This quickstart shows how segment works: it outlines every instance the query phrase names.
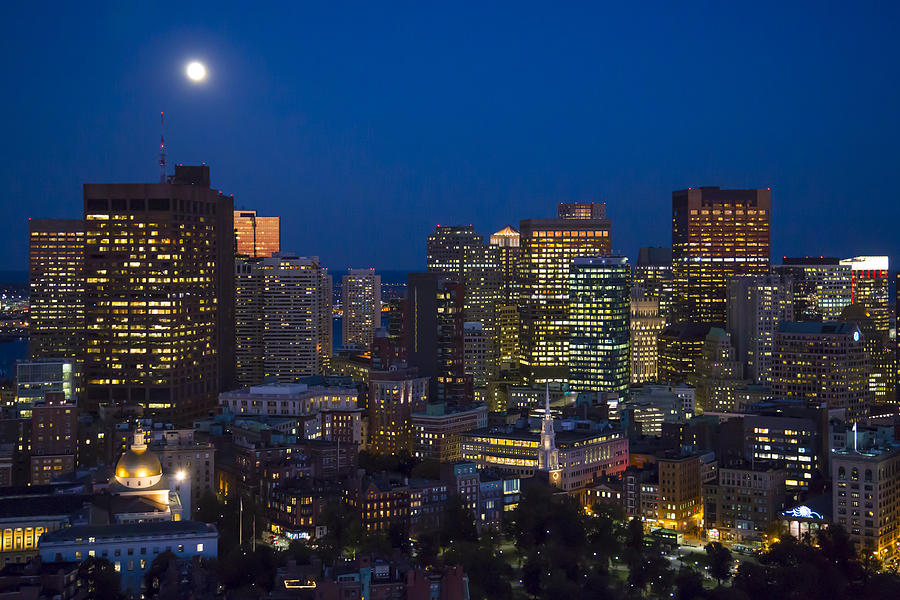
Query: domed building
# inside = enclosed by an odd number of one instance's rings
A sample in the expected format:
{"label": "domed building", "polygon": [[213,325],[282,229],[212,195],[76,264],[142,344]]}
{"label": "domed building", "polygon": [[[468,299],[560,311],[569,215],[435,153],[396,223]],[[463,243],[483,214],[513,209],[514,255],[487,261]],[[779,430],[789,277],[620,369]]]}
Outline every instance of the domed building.
{"label": "domed building", "polygon": [[[134,438],[130,448],[123,453],[116,464],[114,477],[109,483],[108,490],[110,497],[110,521],[118,523],[134,523],[154,521],[181,521],[183,509],[179,494],[175,489],[174,483],[163,473],[162,466],[157,456],[149,450],[145,442],[143,429],[139,427],[134,431]],[[183,490],[185,486],[178,485]]]}

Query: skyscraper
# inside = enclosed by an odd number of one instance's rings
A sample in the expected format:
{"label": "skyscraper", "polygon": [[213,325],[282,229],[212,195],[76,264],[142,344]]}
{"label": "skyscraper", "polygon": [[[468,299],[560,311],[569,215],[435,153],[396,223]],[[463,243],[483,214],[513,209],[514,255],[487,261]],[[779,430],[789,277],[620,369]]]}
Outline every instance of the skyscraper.
{"label": "skyscraper", "polygon": [[634,283],[642,288],[644,296],[657,299],[659,315],[664,318],[667,326],[672,323],[673,280],[672,269],[672,248],[650,247],[640,248],[634,276]]}
{"label": "skyscraper", "polygon": [[718,187],[701,187],[673,192],[673,216],[672,241],[674,289],[674,320],[724,324],[726,320],[727,281],[735,276],[763,274],[769,272],[770,252],[771,191],[767,189],[725,190]]}
{"label": "skyscraper", "polygon": [[501,289],[501,301],[495,311],[497,326],[499,371],[505,374],[518,371],[519,349],[519,333],[520,323],[518,305],[519,284],[518,279],[518,264],[521,251],[519,231],[508,225],[490,236],[490,244],[498,250],[499,254],[502,278]]}
{"label": "skyscraper", "polygon": [[886,336],[888,332],[890,319],[889,302],[889,281],[888,277],[889,261],[888,256],[859,256],[839,261],[842,265],[850,267],[851,303],[859,304],[869,310],[878,330]]}
{"label": "skyscraper", "polygon": [[418,370],[419,377],[429,377],[429,396],[438,402],[469,403],[473,400],[472,377],[465,374],[464,325],[465,286],[455,278],[438,273],[410,273],[408,279],[408,292],[406,318],[406,329],[408,337],[408,364]]}
{"label": "skyscraper", "polygon": [[176,419],[188,420],[215,406],[219,390],[234,384],[234,284],[233,199],[210,188],[209,167],[176,166],[174,174],[167,183],[139,184],[84,184],[86,337],[85,365],[86,403],[91,409],[102,403],[141,405],[147,412],[170,411]]}
{"label": "skyscraper", "polygon": [[324,373],[329,365],[332,348],[332,291],[331,278],[317,257],[301,257],[294,255],[278,253],[271,257],[249,261],[239,264],[236,295],[236,325],[238,380],[244,385],[256,385],[262,383],[262,378],[272,377],[283,383],[293,382],[300,378]]}
{"label": "skyscraper", "polygon": [[375,332],[381,325],[381,277],[375,273],[374,269],[351,269],[343,276],[342,285],[342,305],[343,309],[342,328],[342,345],[346,346],[351,344],[365,350],[369,349],[372,344]]}
{"label": "skyscraper", "polygon": [[569,384],[573,390],[582,391],[624,392],[630,384],[629,370],[630,268],[626,257],[576,257],[570,268],[569,319],[570,340],[569,345]]}
{"label": "skyscraper", "polygon": [[256,258],[268,257],[280,251],[280,216],[266,217],[258,216],[256,211],[240,210],[234,212],[235,254]]}
{"label": "skyscraper", "polygon": [[648,295],[640,285],[634,284],[631,289],[630,312],[631,316],[630,325],[630,379],[632,384],[639,384],[658,381],[658,350],[657,343],[659,333],[665,328],[665,319],[660,315],[658,298]]}
{"label": "skyscraper", "polygon": [[446,226],[438,225],[427,241],[427,271],[434,273],[442,273],[455,278],[465,286],[464,322],[481,322],[488,345],[487,354],[489,373],[492,378],[498,370],[499,342],[497,332],[497,310],[502,301],[503,275],[501,269],[501,250],[497,247],[485,244],[482,236],[476,232],[472,226]]}
{"label": "skyscraper", "polygon": [[507,304],[515,304],[517,300],[517,267],[521,249],[519,231],[508,225],[490,236],[490,245],[498,249],[502,276],[502,303]]}
{"label": "skyscraper", "polygon": [[29,222],[29,275],[30,288],[29,307],[30,335],[30,353],[33,358],[64,358],[81,360],[83,353],[85,308],[84,300],[85,286],[84,271],[85,249],[85,222],[80,220],[32,219]]}
{"label": "skyscraper", "polygon": [[851,265],[843,264],[837,258],[821,257],[802,257],[794,258],[784,257],[782,265],[774,265],[773,269],[783,281],[792,280],[794,307],[793,311],[795,319],[805,321],[837,320],[841,312],[851,301]]}
{"label": "skyscraper", "polygon": [[[522,324],[520,340],[520,360],[526,376],[532,383],[565,382],[568,378],[569,352],[569,296],[570,268],[574,258],[609,255],[611,247],[609,220],[604,218],[524,219],[520,225],[520,241],[521,245],[519,311]],[[558,214],[580,213],[566,205],[560,205]],[[598,206],[588,213],[594,215],[605,214]]]}
{"label": "skyscraper", "polygon": [[782,323],[794,320],[793,310],[794,306],[791,279],[783,280],[777,275],[742,276],[731,280],[728,285],[727,328],[733,340],[737,358],[742,365],[741,376],[762,384],[769,384],[771,379],[772,359],[775,332]]}

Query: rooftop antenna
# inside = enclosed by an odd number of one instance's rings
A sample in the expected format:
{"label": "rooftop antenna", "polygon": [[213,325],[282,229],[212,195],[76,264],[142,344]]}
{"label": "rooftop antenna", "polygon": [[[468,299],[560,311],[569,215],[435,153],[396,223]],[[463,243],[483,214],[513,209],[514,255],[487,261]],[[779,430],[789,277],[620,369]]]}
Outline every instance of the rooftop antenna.
{"label": "rooftop antenna", "polygon": [[160,143],[159,168],[160,166],[160,183],[166,183],[166,153],[164,139],[164,112],[161,110],[160,115],[161,132]]}

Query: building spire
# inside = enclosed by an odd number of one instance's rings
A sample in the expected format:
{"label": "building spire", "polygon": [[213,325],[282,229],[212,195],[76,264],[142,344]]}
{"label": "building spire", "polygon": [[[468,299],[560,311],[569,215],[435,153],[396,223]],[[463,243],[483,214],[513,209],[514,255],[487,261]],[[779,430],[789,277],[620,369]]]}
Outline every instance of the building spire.
{"label": "building spire", "polygon": [[553,421],[550,410],[549,385],[547,382],[545,396],[545,413],[541,429],[541,437],[539,454],[538,459],[538,469],[544,471],[555,471],[559,469],[559,453],[555,443],[555,433]]}

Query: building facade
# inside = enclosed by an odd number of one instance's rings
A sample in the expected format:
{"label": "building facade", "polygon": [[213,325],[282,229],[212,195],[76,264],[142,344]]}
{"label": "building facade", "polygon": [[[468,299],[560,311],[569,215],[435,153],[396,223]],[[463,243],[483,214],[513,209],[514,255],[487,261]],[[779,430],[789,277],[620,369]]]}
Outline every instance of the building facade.
{"label": "building facade", "polygon": [[727,190],[716,187],[701,187],[673,192],[673,213],[672,246],[674,289],[674,321],[689,321],[724,324],[726,319],[727,286],[729,279],[739,276],[764,274],[769,271],[770,245],[771,191],[767,189]]}
{"label": "building facade", "polygon": [[30,325],[29,350],[33,358],[56,358],[81,359],[83,352],[85,317],[85,222],[81,220],[29,219],[29,319]]}
{"label": "building facade", "polygon": [[850,265],[842,264],[837,258],[827,257],[784,257],[782,265],[774,265],[773,269],[785,284],[789,282],[793,289],[794,313],[795,319],[805,321],[837,320],[842,310],[851,303],[851,273]]}
{"label": "building facade", "polygon": [[236,210],[233,214],[234,223],[235,249],[236,254],[252,258],[268,257],[280,252],[280,216],[268,217],[258,216],[256,211]]}
{"label": "building facade", "polygon": [[[610,232],[611,222],[605,218],[582,218],[569,217],[553,219],[531,219],[520,221],[521,255],[519,277],[521,286],[519,296],[519,314],[521,319],[520,358],[524,374],[530,383],[564,382],[568,379],[569,356],[569,298],[570,268],[575,257],[609,255],[611,248]],[[579,211],[568,204],[563,204],[558,208],[559,214],[578,215]],[[593,208],[587,212],[592,215],[605,214],[605,206]]]}
{"label": "building facade", "polygon": [[376,274],[373,269],[350,269],[348,273],[344,274],[342,281],[342,346],[352,345],[362,349],[367,350],[371,347],[376,330],[381,326],[381,276]]}
{"label": "building facade", "polygon": [[284,383],[292,383],[303,377],[324,374],[328,369],[332,353],[332,291],[331,278],[317,257],[303,257],[280,253],[267,258],[238,262],[236,285],[236,356],[238,367],[237,381],[247,385],[260,385],[265,377],[270,377]]}
{"label": "building facade", "polygon": [[735,278],[728,283],[727,329],[733,340],[737,359],[742,365],[742,376],[760,384],[770,384],[771,378],[775,332],[782,323],[794,321],[794,307],[792,281],[784,281],[776,275],[760,275]]}
{"label": "building facade", "polygon": [[457,410],[440,403],[429,403],[424,412],[413,413],[410,418],[414,436],[413,447],[413,456],[425,460],[433,460],[441,462],[454,462],[461,460],[460,444],[461,434],[486,427],[488,416],[487,405],[478,405]]}
{"label": "building facade", "polygon": [[639,384],[647,382],[654,382],[658,380],[658,337],[667,322],[660,312],[660,297],[650,295],[639,285],[633,285],[631,289],[630,308],[630,343],[629,347],[630,379],[631,384]]}
{"label": "building facade", "polygon": [[85,396],[83,404],[90,410],[102,404],[140,405],[148,413],[171,413],[178,419],[192,419],[213,407],[219,390],[229,387],[234,379],[234,296],[233,199],[210,188],[208,167],[178,166],[168,183],[140,184],[84,184],[85,256]]}
{"label": "building facade", "polygon": [[872,400],[872,395],[869,389],[869,361],[860,329],[852,323],[824,322],[794,322],[781,324],[775,336],[774,355],[772,375],[772,392],[776,398],[797,400],[811,407],[823,407],[843,411],[845,420],[855,421],[867,414]]}
{"label": "building facade", "polygon": [[624,392],[630,384],[629,368],[630,314],[630,267],[626,257],[575,257],[570,268],[569,301],[569,386],[576,391]]}

